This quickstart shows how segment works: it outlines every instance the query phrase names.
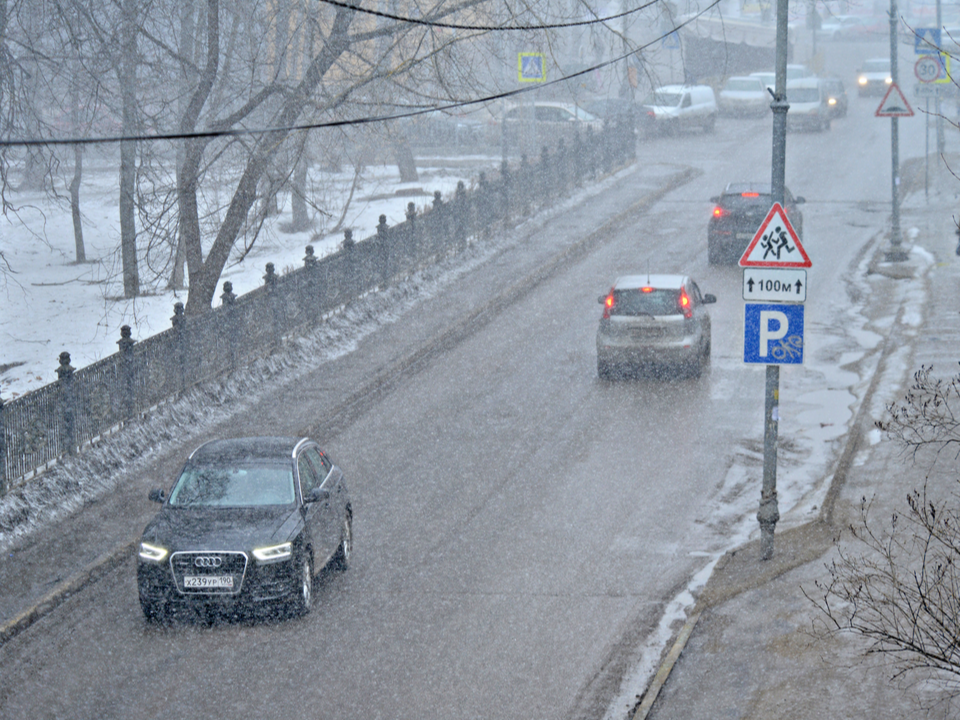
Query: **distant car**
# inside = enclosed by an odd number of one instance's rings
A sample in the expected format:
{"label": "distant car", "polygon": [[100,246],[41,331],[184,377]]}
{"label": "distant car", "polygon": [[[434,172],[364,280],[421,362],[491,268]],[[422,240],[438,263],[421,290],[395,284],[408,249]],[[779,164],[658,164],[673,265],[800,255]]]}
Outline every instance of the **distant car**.
{"label": "distant car", "polygon": [[889,58],[874,58],[866,60],[857,72],[858,94],[862,96],[873,95],[883,95],[892,84],[891,63]]}
{"label": "distant car", "polygon": [[509,108],[504,114],[501,120],[504,140],[508,146],[517,145],[525,133],[529,133],[528,137],[536,136],[539,145],[548,144],[555,144],[562,138],[568,147],[578,132],[582,135],[590,131],[599,132],[603,126],[603,121],[586,110],[571,103],[548,101],[537,101],[528,105],[521,104]]}
{"label": "distant car", "polygon": [[831,118],[841,118],[846,116],[848,111],[848,97],[843,83],[841,79],[834,77],[829,77],[825,78],[821,78],[821,85],[826,96]]}
{"label": "distant car", "polygon": [[714,91],[711,87],[702,85],[666,85],[653,90],[641,103],[640,125],[642,130],[647,134],[659,132],[675,132],[682,129],[700,128],[705,132],[713,132],[718,112],[718,108]]}
{"label": "distant car", "polygon": [[296,615],[310,611],[314,580],[319,570],[329,564],[346,570],[353,547],[353,511],[343,474],[316,442],[306,438],[252,437],[207,442],[191,454],[168,495],[162,489],[151,490],[150,499],[164,504],[142,533],[137,562],[137,581],[142,612],[148,620],[164,621],[182,607],[200,606],[234,613],[264,605],[280,606]]}
{"label": "distant car", "polygon": [[867,39],[880,33],[880,24],[878,20],[870,16],[847,15],[836,15],[823,20],[820,28],[817,32],[817,38],[834,41]]}
{"label": "distant car", "polygon": [[830,128],[832,113],[829,103],[829,99],[819,78],[812,77],[795,80],[788,80],[786,87],[787,97],[789,108],[786,119],[788,129],[809,129],[822,131]]}
{"label": "distant car", "polygon": [[[707,227],[708,250],[708,260],[710,264],[737,263],[773,205],[770,182],[735,182],[727,185],[722,194],[710,199],[715,204]],[[802,237],[803,225],[803,216],[798,206],[806,201],[802,196],[795,197],[785,187],[783,208],[797,235]]]}
{"label": "distant car", "polygon": [[770,89],[771,91],[775,89],[775,84],[776,76],[775,72],[760,71],[750,73],[748,77],[756,77],[763,83],[765,87]]}
{"label": "distant car", "polygon": [[723,115],[736,116],[758,115],[765,113],[769,108],[772,98],[768,91],[764,82],[760,77],[752,76],[732,76],[726,80],[718,95],[718,102],[719,110]]}
{"label": "distant car", "polygon": [[711,349],[711,321],[705,305],[716,302],[715,296],[701,293],[696,283],[685,275],[640,274],[618,277],[609,293],[598,298],[604,308],[596,336],[598,376],[602,379],[613,379],[626,370],[646,366],[657,368],[670,367],[698,377],[709,360]]}
{"label": "distant car", "polygon": [[584,110],[606,123],[626,122],[630,127],[635,128],[640,109],[636,102],[629,98],[610,97],[595,99],[584,104]]}

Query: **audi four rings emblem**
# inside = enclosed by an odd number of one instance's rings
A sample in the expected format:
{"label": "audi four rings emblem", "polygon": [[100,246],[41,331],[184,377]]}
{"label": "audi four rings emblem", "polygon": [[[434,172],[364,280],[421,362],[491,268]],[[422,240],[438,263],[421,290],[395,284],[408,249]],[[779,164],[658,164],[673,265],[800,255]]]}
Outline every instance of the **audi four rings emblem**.
{"label": "audi four rings emblem", "polygon": [[215,556],[200,556],[195,558],[194,565],[199,568],[219,568],[223,563],[223,559]]}

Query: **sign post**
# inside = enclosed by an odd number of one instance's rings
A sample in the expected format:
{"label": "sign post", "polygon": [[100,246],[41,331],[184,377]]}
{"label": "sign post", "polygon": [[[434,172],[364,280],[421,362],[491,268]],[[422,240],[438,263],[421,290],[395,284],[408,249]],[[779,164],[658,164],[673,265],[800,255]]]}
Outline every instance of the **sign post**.
{"label": "sign post", "polygon": [[776,200],[740,259],[739,264],[743,269],[743,296],[745,300],[760,300],[768,302],[746,302],[744,309],[744,363],[766,365],[763,484],[757,518],[761,528],[761,560],[773,557],[775,526],[779,519],[776,485],[776,461],[779,415],[779,366],[785,364],[802,364],[804,345],[804,305],[807,289],[806,270],[812,263],[780,202]]}

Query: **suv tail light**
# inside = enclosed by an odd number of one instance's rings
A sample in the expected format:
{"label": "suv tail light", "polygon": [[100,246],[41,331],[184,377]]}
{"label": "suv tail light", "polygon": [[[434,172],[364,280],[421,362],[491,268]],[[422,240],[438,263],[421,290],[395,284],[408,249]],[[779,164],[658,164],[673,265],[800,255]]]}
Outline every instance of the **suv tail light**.
{"label": "suv tail light", "polygon": [[759,195],[760,196],[758,192],[744,192],[740,195],[745,198],[759,198]]}
{"label": "suv tail light", "polygon": [[690,298],[684,289],[681,289],[678,299],[679,307],[685,318],[690,319],[693,314],[693,306]]}
{"label": "suv tail light", "polygon": [[713,208],[712,215],[714,219],[718,219],[726,216],[730,213],[722,207],[718,205]]}

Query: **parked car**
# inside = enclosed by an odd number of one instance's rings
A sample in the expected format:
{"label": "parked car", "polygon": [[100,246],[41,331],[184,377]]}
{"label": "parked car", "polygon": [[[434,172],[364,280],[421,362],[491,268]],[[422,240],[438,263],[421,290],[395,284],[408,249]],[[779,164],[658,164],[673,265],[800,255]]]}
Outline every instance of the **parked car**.
{"label": "parked car", "polygon": [[[707,227],[708,257],[709,264],[737,263],[751,241],[773,205],[770,182],[734,182],[727,185],[721,195],[710,198],[714,205]],[[802,237],[803,217],[798,206],[806,202],[803,196],[795,196],[785,187],[783,208],[797,235]]]}
{"label": "parked car", "polygon": [[848,15],[836,15],[823,20],[820,28],[817,32],[817,38],[832,41],[853,40],[865,40],[879,35],[881,31],[880,21],[870,16]]}
{"label": "parked car", "polygon": [[536,137],[538,146],[545,144],[554,145],[562,138],[569,147],[577,131],[582,135],[590,131],[599,132],[604,124],[602,120],[574,104],[555,101],[539,101],[527,105],[521,104],[510,107],[504,113],[501,122],[504,141],[509,146],[516,146],[526,134],[530,142]]}
{"label": "parked car", "polygon": [[772,98],[764,82],[760,77],[752,76],[732,76],[727,79],[719,93],[718,98],[719,111],[724,115],[737,116],[757,115],[765,113],[769,108]]}
{"label": "parked car", "polygon": [[874,58],[866,60],[857,72],[858,94],[862,96],[873,95],[884,95],[892,83],[890,58]]}
{"label": "parked car", "polygon": [[675,132],[682,129],[701,128],[706,132],[713,131],[718,113],[718,107],[713,89],[708,86],[667,85],[654,90],[642,101],[640,120],[642,130],[647,133],[664,132]]}
{"label": "parked car", "polygon": [[609,292],[598,299],[604,308],[597,332],[597,360],[598,376],[602,379],[612,379],[625,370],[646,366],[657,368],[670,367],[698,377],[709,360],[711,349],[711,317],[704,306],[716,302],[716,296],[701,293],[697,283],[686,275],[638,274],[618,277]]}
{"label": "parked car", "polygon": [[827,94],[819,78],[810,77],[797,80],[788,80],[786,88],[789,108],[786,119],[788,129],[810,129],[822,131],[830,128],[832,113],[828,100]]}
{"label": "parked car", "polygon": [[843,83],[841,79],[836,77],[821,78],[821,85],[826,96],[831,118],[841,118],[846,116],[848,111],[848,97]]}
{"label": "parked car", "polygon": [[775,89],[775,84],[776,76],[775,72],[761,71],[749,73],[749,77],[756,77],[763,83],[765,87],[772,91]]}
{"label": "parked car", "polygon": [[584,110],[604,122],[625,122],[631,127],[635,127],[639,115],[640,109],[636,102],[630,98],[608,97],[595,99],[584,104]]}
{"label": "parked car", "polygon": [[342,471],[316,443],[308,438],[250,437],[207,442],[191,453],[168,495],[162,488],[150,491],[150,498],[163,506],[142,532],[137,561],[137,581],[142,612],[148,620],[164,621],[182,607],[197,606],[236,613],[250,608],[278,605],[295,614],[309,613],[316,573],[329,564],[345,570],[350,561],[353,544],[353,510]]}

